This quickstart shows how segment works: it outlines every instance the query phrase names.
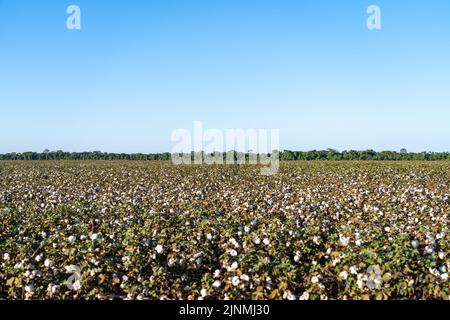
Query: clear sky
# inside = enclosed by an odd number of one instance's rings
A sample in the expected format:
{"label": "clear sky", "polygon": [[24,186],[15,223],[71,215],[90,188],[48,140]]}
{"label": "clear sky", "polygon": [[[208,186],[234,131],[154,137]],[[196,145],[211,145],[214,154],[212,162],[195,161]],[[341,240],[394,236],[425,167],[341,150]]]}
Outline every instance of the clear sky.
{"label": "clear sky", "polygon": [[[0,0],[0,152],[56,150],[75,151],[144,152],[170,151],[174,144],[170,139],[171,133],[178,128],[192,129],[194,120],[202,120],[205,128],[280,128],[280,149],[304,150],[334,148],[339,150],[352,149],[398,150],[403,147],[411,151],[450,151],[450,1],[446,0],[339,0],[117,0],[111,1],[93,0]],[[373,3],[382,9],[382,30],[372,32],[366,28],[367,7]],[[82,30],[68,30],[66,8],[73,3],[81,7]]]}

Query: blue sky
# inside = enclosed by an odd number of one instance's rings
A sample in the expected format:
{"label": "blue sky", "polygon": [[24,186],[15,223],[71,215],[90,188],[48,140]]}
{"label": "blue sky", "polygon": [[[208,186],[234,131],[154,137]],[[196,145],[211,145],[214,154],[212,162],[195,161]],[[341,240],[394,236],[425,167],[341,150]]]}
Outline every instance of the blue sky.
{"label": "blue sky", "polygon": [[[339,150],[352,149],[398,150],[403,147],[411,151],[450,151],[450,0],[387,1],[341,0],[132,0],[100,1],[74,0],[70,1],[0,0],[0,152],[56,150],[76,151],[145,152],[170,151],[174,143],[170,139],[171,133],[178,128],[192,129],[194,120],[202,120],[205,128],[280,128],[280,149],[304,150],[334,148]],[[366,8],[372,4],[380,5],[382,12],[382,31],[371,31],[366,28]],[[82,30],[68,30],[66,8],[72,4],[80,5],[82,15]]]}

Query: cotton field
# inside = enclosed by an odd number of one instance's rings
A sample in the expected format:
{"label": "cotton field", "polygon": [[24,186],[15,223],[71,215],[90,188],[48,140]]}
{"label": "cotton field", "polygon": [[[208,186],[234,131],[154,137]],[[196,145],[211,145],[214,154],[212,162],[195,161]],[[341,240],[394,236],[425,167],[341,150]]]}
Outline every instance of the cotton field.
{"label": "cotton field", "polygon": [[449,259],[448,218],[450,211],[450,162],[282,162],[278,175],[264,177],[257,166],[246,165],[200,166],[176,166],[168,162],[0,162],[0,299],[302,299],[449,299],[450,291],[448,279]]}

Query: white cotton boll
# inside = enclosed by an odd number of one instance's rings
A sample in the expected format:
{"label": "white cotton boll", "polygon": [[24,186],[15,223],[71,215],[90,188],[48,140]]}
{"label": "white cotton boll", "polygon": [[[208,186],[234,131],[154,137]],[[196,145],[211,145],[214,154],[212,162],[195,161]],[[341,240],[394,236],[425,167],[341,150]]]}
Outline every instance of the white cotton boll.
{"label": "white cotton boll", "polygon": [[238,254],[236,250],[233,249],[229,251],[230,255],[233,256],[237,256]]}
{"label": "white cotton boll", "polygon": [[419,242],[418,240],[415,240],[411,241],[411,246],[415,249],[417,249],[419,246]]}
{"label": "white cotton boll", "polygon": [[335,266],[341,262],[341,258],[339,257],[335,258],[332,262],[332,265]]}
{"label": "white cotton boll", "polygon": [[347,246],[348,246],[350,240],[349,237],[340,236],[340,243],[341,245],[346,247]]}
{"label": "white cotton boll", "polygon": [[53,266],[54,264],[54,262],[52,260],[48,259],[47,258],[44,262],[44,266],[48,268],[49,267]]}
{"label": "white cotton boll", "polygon": [[206,236],[207,240],[212,240],[212,238],[213,238],[211,233],[208,233]]}
{"label": "white cotton boll", "polygon": [[344,279],[342,280],[347,280],[348,276],[348,272],[347,271],[343,271],[339,273],[339,278]]}
{"label": "white cotton boll", "polygon": [[283,298],[283,299],[288,300],[295,300],[298,298],[290,291],[286,291],[285,293],[284,291]]}
{"label": "white cotton boll", "polygon": [[359,289],[363,289],[364,287],[364,283],[362,279],[358,279],[357,281],[357,285]]}
{"label": "white cotton boll", "polygon": [[99,234],[95,233],[91,235],[90,238],[90,239],[94,241],[99,239],[100,238]]}
{"label": "white cotton boll", "polygon": [[317,276],[313,276],[311,279],[311,282],[314,283],[318,283],[319,282],[319,278]]}
{"label": "white cotton boll", "polygon": [[221,281],[217,280],[215,280],[212,286],[215,288],[219,288],[221,285]]}
{"label": "white cotton boll", "polygon": [[3,258],[3,260],[8,261],[10,260],[10,256],[9,253],[4,253]]}
{"label": "white cotton boll", "polygon": [[246,274],[244,274],[240,276],[240,279],[244,281],[247,281],[247,283],[250,279],[248,275]]}
{"label": "white cotton boll", "polygon": [[21,263],[16,263],[13,268],[15,269],[13,270],[19,270],[23,268],[23,262],[19,262]]}
{"label": "white cotton boll", "polygon": [[79,280],[78,280],[74,282],[72,286],[73,288],[73,290],[78,291],[81,289],[81,284]]}
{"label": "white cotton boll", "polygon": [[75,242],[76,238],[76,237],[72,235],[68,237],[68,241],[71,243]]}
{"label": "white cotton boll", "polygon": [[299,299],[302,300],[309,300],[309,293],[305,291],[300,297]]}
{"label": "white cotton boll", "polygon": [[44,255],[40,254],[36,256],[35,259],[36,262],[40,262],[42,260],[43,256]]}
{"label": "white cotton boll", "polygon": [[238,286],[240,282],[239,278],[238,276],[234,276],[232,279],[232,285],[234,286]]}
{"label": "white cotton boll", "polygon": [[25,286],[25,291],[28,293],[33,293],[34,291],[34,286],[33,284],[29,284]]}
{"label": "white cotton boll", "polygon": [[162,245],[158,245],[155,247],[155,251],[159,254],[161,254],[163,251],[163,247]]}
{"label": "white cotton boll", "polygon": [[170,259],[169,257],[168,264],[169,267],[173,267],[176,263],[176,259],[172,257]]}
{"label": "white cotton boll", "polygon": [[270,244],[270,240],[267,238],[266,237],[263,241],[263,242],[266,246]]}
{"label": "white cotton boll", "polygon": [[350,267],[350,273],[356,275],[358,270],[359,269],[355,266],[351,266],[353,267]]}
{"label": "white cotton boll", "polygon": [[319,243],[320,240],[320,237],[318,236],[314,236],[313,239],[313,243],[317,245],[319,245],[320,241]]}
{"label": "white cotton boll", "polygon": [[200,293],[203,298],[207,297],[208,293],[207,289],[203,288],[204,289],[201,289]]}

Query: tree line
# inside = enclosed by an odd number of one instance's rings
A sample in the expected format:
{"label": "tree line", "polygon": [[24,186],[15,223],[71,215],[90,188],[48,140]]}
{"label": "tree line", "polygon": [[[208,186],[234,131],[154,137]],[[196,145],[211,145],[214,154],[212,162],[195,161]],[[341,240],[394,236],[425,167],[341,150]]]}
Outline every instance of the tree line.
{"label": "tree line", "polygon": [[[319,160],[411,160],[434,161],[441,160],[450,160],[450,152],[421,152],[417,153],[411,152],[407,152],[404,148],[400,152],[394,151],[383,151],[377,152],[373,150],[368,150],[360,151],[352,150],[338,151],[331,148],[326,150],[298,151],[283,150],[285,151],[273,151],[278,153],[280,160],[285,161],[304,160],[308,161]],[[88,152],[65,152],[60,150],[54,151],[45,150],[42,152],[29,152],[0,154],[0,160],[123,160],[146,161],[164,161],[171,160],[171,153],[151,153],[147,154],[141,153],[135,153],[131,154],[125,153],[110,153],[98,151]],[[249,159],[252,153],[241,153],[234,150],[227,153],[223,153],[224,160],[231,152],[235,159],[241,158]],[[192,152],[191,155],[192,160],[196,156],[203,156],[206,152]]]}

